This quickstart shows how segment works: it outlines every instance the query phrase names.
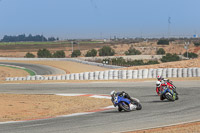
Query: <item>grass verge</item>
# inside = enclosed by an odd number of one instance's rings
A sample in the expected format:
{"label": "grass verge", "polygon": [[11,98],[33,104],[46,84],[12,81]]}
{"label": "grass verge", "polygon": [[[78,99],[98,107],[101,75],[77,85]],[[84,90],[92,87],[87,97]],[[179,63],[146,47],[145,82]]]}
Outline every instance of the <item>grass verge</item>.
{"label": "grass verge", "polygon": [[0,66],[7,67],[15,69],[18,69],[23,70],[29,73],[31,75],[29,76],[33,76],[37,74],[35,72],[31,70],[26,68],[22,68],[11,66],[4,65],[0,65]]}

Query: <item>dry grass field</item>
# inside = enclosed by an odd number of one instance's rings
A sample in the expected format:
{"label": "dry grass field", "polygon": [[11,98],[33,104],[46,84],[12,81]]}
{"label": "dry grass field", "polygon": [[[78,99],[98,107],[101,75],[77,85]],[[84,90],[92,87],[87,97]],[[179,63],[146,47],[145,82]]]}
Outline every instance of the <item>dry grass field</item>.
{"label": "dry grass field", "polygon": [[[176,41],[169,44],[171,45],[156,45],[158,44],[154,41],[149,41],[149,42],[129,43],[130,44],[122,43],[108,43],[110,42],[104,43],[92,43],[86,42],[88,43],[82,43],[74,45],[74,50],[80,49],[82,54],[82,56],[84,56],[88,50],[93,49],[99,50],[101,48],[106,45],[109,46],[110,46],[115,50],[116,54],[116,56],[120,56],[124,55],[124,52],[128,50],[131,47],[136,48],[136,49],[141,51],[143,55],[155,55],[157,50],[160,48],[163,48],[166,52],[167,53],[171,53],[182,54],[187,51],[184,49],[184,45],[185,45],[184,41],[180,42],[181,41]],[[70,43],[52,44],[40,44],[42,45],[36,44],[27,44],[21,43],[23,44],[11,45],[0,45],[0,56],[3,57],[24,57],[27,52],[30,52],[37,56],[37,50],[45,48],[51,51],[52,53],[59,50],[64,50],[66,55],[66,57],[70,57],[70,56],[72,52],[71,44]],[[189,52],[194,52],[200,55],[200,47],[196,47],[192,44],[190,44],[189,48]]]}

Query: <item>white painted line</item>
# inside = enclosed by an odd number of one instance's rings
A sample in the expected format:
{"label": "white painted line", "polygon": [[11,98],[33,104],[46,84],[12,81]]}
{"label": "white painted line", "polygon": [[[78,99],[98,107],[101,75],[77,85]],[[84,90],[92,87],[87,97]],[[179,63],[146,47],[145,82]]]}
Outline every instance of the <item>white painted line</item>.
{"label": "white painted line", "polygon": [[75,113],[67,115],[57,116],[57,118],[60,117],[68,117],[77,116],[91,114],[96,112],[84,112],[82,113]]}
{"label": "white painted line", "polygon": [[89,97],[98,98],[111,99],[111,97],[107,96],[94,95]]}
{"label": "white painted line", "polygon": [[87,95],[85,94],[57,94],[55,95],[64,96],[78,96]]}
{"label": "white painted line", "polygon": [[109,109],[116,108],[116,106],[115,108],[112,104],[112,106],[105,107],[105,109]]}

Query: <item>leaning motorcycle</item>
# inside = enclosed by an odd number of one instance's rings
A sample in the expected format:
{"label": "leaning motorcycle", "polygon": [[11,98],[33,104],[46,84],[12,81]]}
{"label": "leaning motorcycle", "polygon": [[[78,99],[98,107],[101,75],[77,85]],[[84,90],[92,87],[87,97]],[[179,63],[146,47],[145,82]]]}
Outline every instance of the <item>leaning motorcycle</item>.
{"label": "leaning motorcycle", "polygon": [[133,99],[132,101],[126,98],[123,97],[125,96],[121,96],[118,95],[114,96],[114,105],[117,106],[118,106],[118,111],[120,112],[124,110],[125,112],[129,112],[135,110],[140,110],[142,109],[142,105],[141,105],[139,100],[135,98],[131,98]]}
{"label": "leaning motorcycle", "polygon": [[[169,85],[167,86],[169,86],[172,91],[173,89],[173,93],[174,92],[178,95],[177,91],[176,90],[176,86],[172,83],[174,82],[168,80],[164,83],[161,83],[161,81],[156,81],[156,91],[159,96],[160,96],[160,95],[163,90],[162,91],[163,86]],[[166,84],[165,85],[165,83],[166,83]]]}
{"label": "leaning motorcycle", "polygon": [[173,101],[178,100],[178,96],[174,91],[170,89],[166,86],[162,86],[162,91],[160,95],[160,99],[162,100],[166,99],[170,101]]}

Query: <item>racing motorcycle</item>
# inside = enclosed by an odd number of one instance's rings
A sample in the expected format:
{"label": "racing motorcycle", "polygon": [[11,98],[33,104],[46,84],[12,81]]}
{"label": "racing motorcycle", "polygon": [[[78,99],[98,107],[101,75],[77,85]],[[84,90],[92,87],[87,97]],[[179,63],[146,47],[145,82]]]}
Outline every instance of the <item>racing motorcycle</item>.
{"label": "racing motorcycle", "polygon": [[170,101],[173,101],[178,100],[178,96],[177,93],[176,93],[171,89],[170,89],[166,86],[162,86],[162,91],[160,95],[160,99],[162,100],[166,99]]}
{"label": "racing motorcycle", "polygon": [[167,86],[165,85],[170,86],[168,87],[172,90],[178,95],[177,90],[176,92],[176,87],[173,83],[173,82],[168,80],[166,81],[164,82],[166,83],[160,83],[163,81],[157,81],[156,84],[156,91],[158,95],[160,95],[162,91],[162,86]]}
{"label": "racing motorcycle", "polygon": [[120,112],[124,110],[125,112],[129,112],[135,110],[140,110],[142,109],[142,105],[141,105],[139,100],[135,98],[131,98],[133,99],[132,101],[127,98],[123,98],[125,97],[123,96],[116,95],[115,97],[114,95],[114,105],[117,106],[118,106],[118,111]]}

